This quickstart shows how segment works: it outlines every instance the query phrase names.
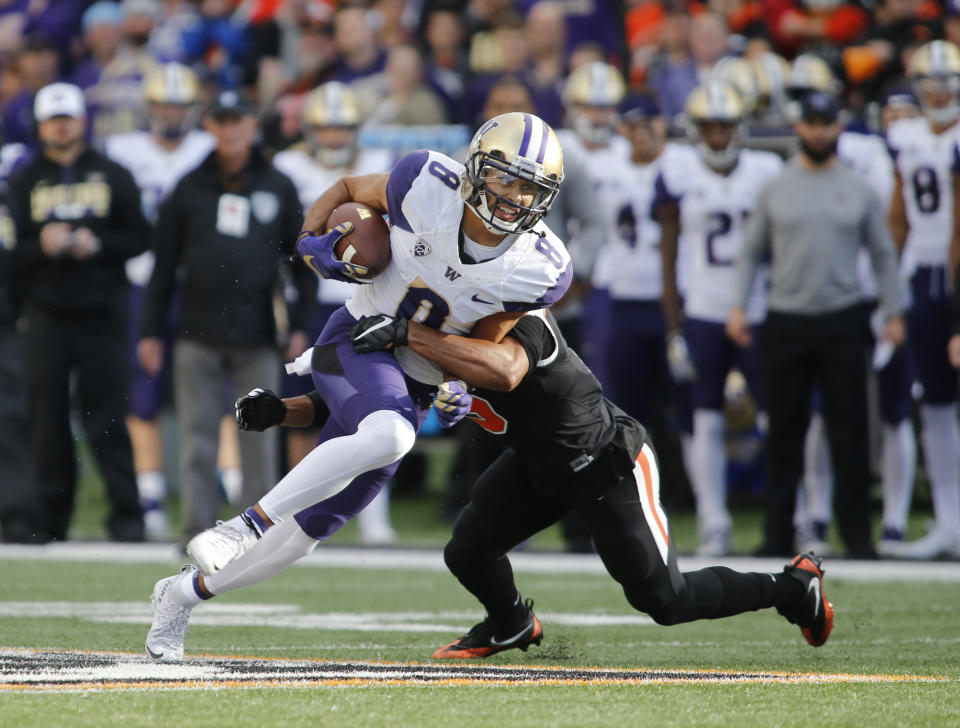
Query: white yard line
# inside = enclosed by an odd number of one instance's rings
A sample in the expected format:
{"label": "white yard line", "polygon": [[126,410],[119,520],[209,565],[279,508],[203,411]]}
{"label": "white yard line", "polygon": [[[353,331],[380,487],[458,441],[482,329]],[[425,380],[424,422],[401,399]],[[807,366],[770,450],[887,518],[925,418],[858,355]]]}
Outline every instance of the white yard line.
{"label": "white yard line", "polygon": [[[171,544],[125,544],[70,541],[37,546],[0,543],[0,560],[20,561],[26,559],[46,561],[114,563],[156,563],[179,564],[187,559]],[[405,569],[435,571],[445,571],[440,549],[386,549],[321,546],[296,565],[302,567],[385,569]],[[823,565],[830,577],[863,581],[929,581],[960,582],[960,562],[858,561],[826,558]],[[514,552],[510,556],[515,572],[534,574],[602,574],[606,571],[596,555],[531,552]],[[680,569],[694,570],[713,565],[723,565],[741,571],[781,571],[785,560],[745,557],[733,557],[711,560],[692,557],[680,557]]]}

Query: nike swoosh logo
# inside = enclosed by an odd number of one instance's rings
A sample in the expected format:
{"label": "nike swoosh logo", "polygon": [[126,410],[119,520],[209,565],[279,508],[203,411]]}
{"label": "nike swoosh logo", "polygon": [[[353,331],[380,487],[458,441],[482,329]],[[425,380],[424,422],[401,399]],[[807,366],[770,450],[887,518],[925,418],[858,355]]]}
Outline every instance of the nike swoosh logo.
{"label": "nike swoosh logo", "polygon": [[807,592],[814,588],[815,600],[815,605],[814,616],[816,617],[819,613],[821,604],[820,603],[820,581],[819,577],[815,577],[809,582]]}
{"label": "nike swoosh logo", "polygon": [[535,622],[525,627],[515,635],[503,641],[497,640],[492,634],[490,640],[491,645],[499,647],[508,646],[521,638],[529,631],[535,627]]}
{"label": "nike swoosh logo", "polygon": [[367,329],[357,338],[359,339],[379,329],[389,325],[393,322],[389,319],[385,319],[379,323]]}
{"label": "nike swoosh logo", "polygon": [[155,653],[148,647],[146,647],[146,651],[151,658],[155,660],[161,660],[163,657],[163,653]]}
{"label": "nike swoosh logo", "polygon": [[477,294],[474,294],[471,298],[472,301],[483,304],[492,305],[494,304],[494,302],[481,299]]}

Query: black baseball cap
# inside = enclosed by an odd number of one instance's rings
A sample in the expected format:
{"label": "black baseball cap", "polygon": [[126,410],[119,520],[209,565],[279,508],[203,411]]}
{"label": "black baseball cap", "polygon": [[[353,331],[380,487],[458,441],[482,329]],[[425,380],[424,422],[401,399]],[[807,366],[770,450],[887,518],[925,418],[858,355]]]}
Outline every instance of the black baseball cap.
{"label": "black baseball cap", "polygon": [[654,94],[646,93],[635,93],[627,96],[620,104],[620,112],[623,120],[629,123],[652,119],[663,115],[662,109],[657,98]]}
{"label": "black baseball cap", "polygon": [[805,95],[801,101],[801,111],[800,118],[807,123],[818,121],[829,123],[837,121],[840,110],[839,105],[834,97],[826,93],[815,91]]}
{"label": "black baseball cap", "polygon": [[256,109],[251,105],[240,91],[233,89],[225,89],[218,92],[212,103],[207,115],[217,118],[221,118],[227,116],[239,116],[256,115]]}

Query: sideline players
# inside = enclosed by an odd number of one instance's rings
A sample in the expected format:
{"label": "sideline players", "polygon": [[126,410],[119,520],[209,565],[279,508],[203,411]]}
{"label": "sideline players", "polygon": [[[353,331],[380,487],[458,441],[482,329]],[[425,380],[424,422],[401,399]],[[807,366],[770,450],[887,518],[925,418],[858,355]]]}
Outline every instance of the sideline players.
{"label": "sideline players", "polygon": [[[106,155],[131,171],[140,190],[144,217],[152,224],[156,221],[158,208],[183,175],[197,167],[213,149],[214,143],[211,135],[197,129],[199,84],[193,71],[179,63],[166,63],[151,70],[144,79],[143,86],[150,130],[107,136],[105,144]],[[139,496],[144,510],[145,535],[151,540],[165,540],[169,535],[164,504],[166,485],[163,469],[163,441],[157,418],[164,402],[166,378],[163,373],[156,376],[147,373],[140,365],[135,352],[137,333],[145,288],[154,267],[154,252],[148,251],[127,262],[126,269],[130,287],[129,295],[131,360],[132,372],[130,407],[127,424],[131,436]],[[171,310],[166,351],[171,351],[175,310]]]}
{"label": "sideline players", "polygon": [[364,282],[365,270],[344,264],[332,256],[335,243],[350,227],[320,235],[333,208],[352,199],[389,216],[392,258],[386,269],[368,285],[359,286],[350,301],[330,318],[312,352],[310,369],[316,387],[332,410],[316,448],[257,503],[233,519],[197,535],[186,548],[200,566],[158,582],[153,592],[157,610],[145,647],[153,660],[181,660],[188,611],[203,598],[267,579],[305,555],[363,509],[377,495],[412,446],[438,386],[456,392],[459,382],[445,383],[441,369],[413,350],[360,356],[353,351],[349,334],[359,318],[387,311],[454,335],[469,332],[498,342],[526,311],[550,306],[566,292],[573,273],[562,242],[539,222],[553,202],[563,176],[561,147],[553,130],[533,114],[507,113],[486,121],[471,141],[465,166],[437,152],[421,151],[403,157],[389,174],[347,177],[322,195],[308,212],[298,247],[301,257],[324,276]]}
{"label": "sideline players", "polygon": [[[686,112],[696,144],[681,163],[664,166],[656,182],[655,216],[661,225],[661,251],[663,258],[663,304],[667,327],[667,355],[674,377],[692,382],[693,431],[687,460],[697,504],[699,555],[719,556],[729,551],[731,521],[725,498],[724,385],[730,369],[736,365],[744,376],[759,409],[763,408],[760,357],[756,344],[741,350],[725,337],[724,321],[733,305],[734,263],[743,244],[745,220],[753,209],[760,189],[783,166],[780,158],[769,152],[741,149],[740,140],[744,111],[739,95],[731,84],[713,79],[695,88],[688,98]],[[765,309],[764,281],[758,276],[747,304],[748,320],[754,328],[762,321]],[[680,234],[685,238],[688,263],[688,283],[682,314],[676,272]]]}
{"label": "sideline players", "polygon": [[957,146],[960,135],[960,48],[946,41],[934,41],[917,48],[906,69],[924,114],[921,118],[899,120],[889,125],[888,145],[894,158],[897,175],[890,220],[894,241],[915,266],[910,281],[912,304],[908,314],[909,342],[923,391],[921,399],[922,441],[937,523],[928,535],[914,542],[887,549],[891,555],[909,558],[960,557],[960,429],[956,409],[958,378],[948,359],[946,346],[950,335],[951,279],[948,266],[955,266],[960,248],[960,157]]}

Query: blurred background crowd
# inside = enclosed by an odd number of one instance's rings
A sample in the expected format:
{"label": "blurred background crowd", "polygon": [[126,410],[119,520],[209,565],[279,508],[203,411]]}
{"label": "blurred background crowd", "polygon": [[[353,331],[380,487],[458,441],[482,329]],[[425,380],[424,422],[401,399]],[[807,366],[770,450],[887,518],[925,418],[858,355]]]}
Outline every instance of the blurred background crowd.
{"label": "blurred background crowd", "polygon": [[[385,171],[407,151],[428,146],[459,159],[480,122],[505,111],[532,111],[563,133],[568,174],[549,224],[572,248],[578,282],[556,313],[615,401],[654,430],[670,483],[663,498],[681,507],[692,489],[701,505],[709,499],[695,481],[707,469],[720,484],[762,493],[763,425],[743,367],[723,365],[724,400],[704,408],[722,417],[696,417],[672,385],[684,380],[678,321],[657,320],[658,346],[637,355],[670,366],[674,384],[634,391],[639,359],[612,355],[603,337],[617,301],[647,300],[660,315],[660,219],[625,206],[605,212],[604,186],[626,178],[604,175],[618,164],[645,168],[661,157],[666,139],[711,145],[719,169],[728,150],[751,146],[786,158],[797,149],[793,131],[805,95],[820,91],[839,101],[845,129],[876,141],[860,160],[887,156],[881,139],[891,122],[927,112],[908,71],[916,50],[937,39],[960,42],[960,8],[949,0],[397,0],[100,0],[0,0],[0,176],[9,183],[10,215],[19,231],[26,227],[17,214],[37,218],[24,169],[32,170],[59,133],[49,122],[64,117],[77,120],[85,144],[132,174],[109,181],[115,206],[125,185],[139,189],[143,219],[122,221],[131,242],[115,260],[125,269],[124,315],[118,318],[129,373],[96,369],[110,336],[100,331],[91,352],[53,354],[39,343],[27,348],[23,372],[6,379],[3,465],[8,472],[0,494],[0,537],[9,542],[66,538],[77,474],[72,448],[56,469],[50,444],[63,435],[66,414],[45,420],[38,406],[66,412],[38,394],[59,388],[78,408],[113,503],[107,533],[116,540],[186,539],[211,524],[221,497],[246,506],[310,449],[316,433],[293,433],[251,462],[231,420],[233,400],[255,385],[272,385],[290,396],[307,390],[309,382],[281,381],[281,362],[300,355],[349,290],[340,283],[305,281],[279,264],[291,250],[274,250],[281,276],[257,282],[273,320],[251,342],[230,330],[243,310],[243,267],[195,282],[188,270],[204,263],[169,252],[201,222],[189,202],[216,188],[211,234],[247,244],[277,219],[285,230],[298,229],[301,211],[342,175]],[[72,304],[31,294],[32,273],[4,262],[5,326],[20,335],[26,318],[40,343],[67,337],[88,322],[60,317]],[[450,435],[456,442],[449,511],[454,513],[473,477],[499,447],[463,424]],[[651,228],[656,285],[631,293],[615,275],[614,241],[636,247]],[[97,258],[100,238],[37,231],[37,244],[46,257],[67,256],[74,267]],[[798,540],[824,548],[831,501],[798,502]],[[172,404],[179,419],[180,481],[167,484],[159,413]],[[691,114],[691,91],[718,80],[737,97],[717,116]],[[381,497],[360,520],[361,537],[370,544],[393,541],[387,497]],[[717,556],[730,551],[729,516],[700,522],[700,551]],[[90,415],[102,402],[82,377],[116,384],[122,400],[100,419]],[[170,488],[186,493],[182,534],[170,534],[163,501]],[[905,504],[884,515],[884,540],[902,542],[910,493]],[[960,541],[951,535],[914,552],[916,557],[960,556]],[[649,207],[658,192],[659,167],[630,181]],[[868,169],[886,208],[894,189],[894,171]],[[949,104],[956,107],[960,62],[948,45]],[[216,389],[216,419],[194,417],[199,396]],[[699,122],[727,123],[731,137],[712,145]],[[63,357],[62,371],[45,380],[35,374],[37,362]],[[590,550],[575,522],[565,525],[569,549]],[[813,466],[824,457],[812,434],[807,478],[828,478]],[[255,365],[234,355],[249,348],[269,349],[272,357]],[[932,204],[930,179],[913,178],[922,206]],[[188,383],[186,374],[215,359],[219,367]],[[91,161],[91,185],[115,173]],[[743,232],[730,218],[708,238]],[[37,306],[57,320],[39,334]],[[125,419],[133,445],[122,444],[116,421]],[[59,164],[65,186],[79,161]],[[79,205],[76,189],[53,203]],[[247,194],[259,181],[273,185],[268,193]],[[196,311],[219,310],[221,326]],[[3,226],[10,259],[18,244]],[[289,191],[299,201],[300,212],[285,203]],[[942,477],[957,481],[960,463]],[[883,461],[883,445],[876,445],[874,463]],[[960,526],[946,515],[941,530]],[[224,299],[197,294],[222,289]]]}

